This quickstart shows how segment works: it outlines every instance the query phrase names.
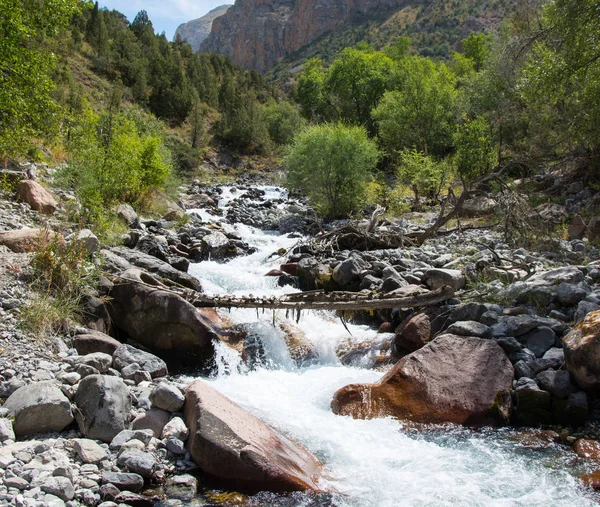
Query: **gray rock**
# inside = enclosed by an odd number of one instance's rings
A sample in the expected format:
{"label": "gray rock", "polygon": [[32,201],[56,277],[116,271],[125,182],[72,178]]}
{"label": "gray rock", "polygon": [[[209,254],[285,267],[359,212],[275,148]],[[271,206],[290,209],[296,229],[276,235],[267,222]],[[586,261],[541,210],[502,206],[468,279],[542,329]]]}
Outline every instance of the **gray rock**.
{"label": "gray rock", "polygon": [[81,375],[80,374],[76,372],[72,372],[68,373],[64,372],[66,373],[59,374],[56,378],[65,384],[69,385],[73,385],[77,384],[80,380],[81,379]]}
{"label": "gray rock", "polygon": [[520,341],[538,357],[542,357],[556,342],[556,334],[549,327],[538,327],[525,334],[520,336]]}
{"label": "gray rock", "polygon": [[465,284],[465,276],[461,271],[449,269],[431,269],[426,271],[423,277],[423,283],[431,289],[437,289],[447,285],[451,286],[456,291],[461,290]]}
{"label": "gray rock", "polygon": [[117,462],[119,466],[125,467],[132,472],[140,475],[145,478],[150,478],[157,467],[157,462],[153,455],[147,452],[143,452],[135,450],[126,450],[118,457]]}
{"label": "gray rock", "polygon": [[475,321],[463,321],[461,322],[456,322],[450,325],[447,330],[450,333],[462,336],[472,336],[482,338],[492,338],[492,332],[491,328],[485,325]]}
{"label": "gray rock", "polygon": [[555,361],[553,368],[557,368],[561,366],[565,359],[565,354],[563,349],[556,347],[552,347],[543,355],[543,359]]}
{"label": "gray rock", "polygon": [[106,375],[93,375],[85,378],[81,381],[75,395],[75,402],[78,408],[76,416],[80,431],[87,437],[105,442],[110,442],[121,431],[127,428],[129,424],[131,407],[131,396],[128,388],[120,378]]}
{"label": "gray rock", "polygon": [[167,439],[166,446],[167,450],[177,455],[185,455],[186,451],[184,442],[174,437],[170,437],[172,438]]}
{"label": "gray rock", "polygon": [[185,399],[184,395],[178,387],[161,381],[153,390],[150,395],[150,401],[158,408],[171,412],[178,412],[183,406]]}
{"label": "gray rock", "polygon": [[369,274],[364,277],[361,282],[359,286],[359,290],[367,289],[372,290],[376,289],[382,284],[382,280],[373,275]]}
{"label": "gray rock", "polygon": [[76,369],[76,373],[79,374],[80,378],[84,378],[89,376],[92,375],[96,375],[100,374],[100,371],[94,367],[90,365],[84,364],[79,364]]}
{"label": "gray rock", "polygon": [[107,453],[102,447],[92,440],[86,439],[73,439],[73,448],[80,458],[85,463],[98,463],[107,457]]}
{"label": "gray rock", "polygon": [[47,493],[58,497],[64,501],[68,501],[73,499],[75,494],[73,485],[69,479],[65,477],[50,477],[43,483],[41,487],[42,491]]}
{"label": "gray rock", "polygon": [[507,317],[504,322],[506,323],[507,333],[506,335],[509,336],[519,337],[538,327],[539,323],[535,318],[522,314],[524,315],[519,315]]}
{"label": "gray rock", "polygon": [[29,482],[21,477],[6,477],[3,481],[4,486],[11,488],[15,488],[21,490],[27,489],[29,486]]}
{"label": "gray rock", "polygon": [[231,246],[230,241],[222,232],[215,231],[203,237],[201,241],[201,251],[205,260],[209,259],[215,261],[222,260],[228,255],[228,250]]}
{"label": "gray rock", "polygon": [[492,326],[498,323],[498,315],[496,312],[492,311],[487,311],[482,314],[480,320],[479,318],[479,322],[483,324],[488,326]]}
{"label": "gray rock", "polygon": [[166,238],[160,236],[146,235],[137,242],[135,249],[157,258],[163,261],[167,262],[170,255],[169,247]]}
{"label": "gray rock", "polygon": [[111,355],[101,352],[96,352],[77,357],[77,363],[86,365],[90,366],[94,368],[100,373],[106,373],[111,366],[113,360]]}
{"label": "gray rock", "polygon": [[82,243],[85,247],[89,254],[93,254],[98,251],[100,247],[100,243],[98,239],[90,229],[83,229],[76,235],[76,240]]}
{"label": "gray rock", "polygon": [[516,362],[514,366],[515,372],[515,379],[519,379],[524,377],[533,379],[535,377],[535,373],[528,363],[522,360]]}
{"label": "gray rock", "polygon": [[551,393],[554,397],[561,399],[567,399],[569,395],[575,389],[571,382],[569,372],[565,370],[547,370],[541,372],[536,376],[536,380],[540,388]]}
{"label": "gray rock", "polygon": [[10,416],[14,418],[14,432],[18,436],[55,431],[61,431],[74,421],[69,400],[62,392],[58,385],[50,381],[32,383],[20,388],[13,393],[4,404],[4,408],[9,410]]}
{"label": "gray rock", "polygon": [[170,418],[170,413],[157,407],[154,407],[135,418],[132,423],[132,427],[134,430],[145,429],[149,429],[153,431],[154,437],[159,438],[161,435],[164,427],[168,422]]}
{"label": "gray rock", "polygon": [[14,377],[9,380],[5,382],[0,383],[0,397],[5,398],[9,397],[11,395],[20,388],[26,385],[26,384],[23,380],[16,377]]}
{"label": "gray rock", "polygon": [[183,441],[186,441],[189,435],[189,431],[184,421],[179,417],[173,417],[164,427],[160,438],[167,439],[173,437]]}
{"label": "gray rock", "polygon": [[562,282],[573,284],[576,284],[584,280],[584,275],[582,271],[576,267],[572,266],[568,266],[555,269],[542,273],[534,275],[528,280],[527,284],[544,285],[556,285]]}
{"label": "gray rock", "polygon": [[580,301],[584,300],[587,296],[586,290],[576,285],[563,282],[558,285],[556,292],[556,297],[559,304],[566,307],[576,306]]}
{"label": "gray rock", "polygon": [[150,442],[154,435],[153,431],[149,429],[143,429],[141,430],[124,430],[117,434],[110,443],[109,448],[114,451],[119,449],[127,442],[134,439],[142,441],[146,445]]}
{"label": "gray rock", "polygon": [[524,377],[517,381],[516,387],[514,391],[515,401],[515,408],[514,412],[515,422],[528,426],[534,426],[551,422],[552,418],[551,407],[551,398],[550,393],[539,388],[535,380]]}
{"label": "gray rock", "polygon": [[198,486],[198,482],[196,478],[190,475],[178,475],[168,479],[166,485],[166,494],[168,498],[172,498],[189,501],[193,499],[196,495]]}
{"label": "gray rock", "polygon": [[104,472],[102,475],[102,484],[112,484],[122,491],[124,490],[136,492],[141,490],[144,484],[144,480],[142,476],[136,473],[108,472]]}
{"label": "gray rock", "polygon": [[600,310],[600,305],[596,303],[584,300],[578,303],[575,313],[574,318],[575,322],[581,320],[590,313]]}
{"label": "gray rock", "polygon": [[147,371],[151,374],[152,378],[166,376],[168,373],[167,365],[163,360],[152,354],[138,349],[130,345],[124,344],[117,349],[113,355],[113,363],[115,368],[120,370],[129,365],[135,363],[139,365],[141,370]]}
{"label": "gray rock", "polygon": [[361,257],[357,255],[353,255],[339,264],[333,271],[333,280],[343,289],[353,286],[358,286],[360,282],[359,276],[361,272],[369,268],[369,264]]}
{"label": "gray rock", "polygon": [[130,227],[134,227],[134,228],[139,226],[139,219],[137,214],[131,205],[127,204],[121,204],[117,209],[117,215]]}
{"label": "gray rock", "polygon": [[140,371],[141,367],[138,363],[131,363],[124,367],[120,370],[121,376],[125,379],[129,380],[133,380],[135,377],[135,372]]}
{"label": "gray rock", "polygon": [[6,418],[0,418],[0,442],[3,442],[7,440],[15,441],[15,435],[12,424],[11,420]]}
{"label": "gray rock", "polygon": [[507,354],[518,352],[523,348],[517,339],[513,337],[499,337],[496,341],[503,349]]}

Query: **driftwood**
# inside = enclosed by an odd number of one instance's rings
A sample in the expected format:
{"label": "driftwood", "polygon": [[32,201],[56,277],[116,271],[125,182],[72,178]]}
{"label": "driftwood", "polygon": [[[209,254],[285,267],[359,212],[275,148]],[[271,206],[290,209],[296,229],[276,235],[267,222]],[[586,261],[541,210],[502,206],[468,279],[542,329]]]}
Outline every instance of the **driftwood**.
{"label": "driftwood", "polygon": [[187,291],[180,295],[195,307],[202,308],[248,308],[297,311],[312,310],[355,311],[377,309],[406,308],[415,308],[433,305],[451,299],[455,293],[449,285],[433,291],[389,294],[390,295],[368,294],[352,292],[326,292],[319,290],[290,294],[278,297],[257,297],[251,296],[238,297],[229,295],[223,296],[211,296]]}

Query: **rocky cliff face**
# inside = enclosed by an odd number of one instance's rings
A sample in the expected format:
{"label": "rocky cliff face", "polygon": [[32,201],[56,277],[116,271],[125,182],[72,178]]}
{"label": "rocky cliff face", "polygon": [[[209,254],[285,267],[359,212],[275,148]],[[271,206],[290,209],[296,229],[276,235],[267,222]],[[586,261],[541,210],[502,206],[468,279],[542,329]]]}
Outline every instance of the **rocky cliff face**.
{"label": "rocky cliff face", "polygon": [[198,51],[201,44],[208,36],[211,32],[211,28],[215,19],[225,14],[231,6],[230,4],[220,6],[212,10],[204,16],[180,25],[175,32],[175,36],[180,35],[182,39],[187,41],[194,51]]}
{"label": "rocky cliff face", "polygon": [[408,2],[405,0],[236,0],[234,6],[223,16],[214,21],[211,33],[200,46],[200,51],[221,53],[232,58],[233,62],[246,68],[266,72],[285,56],[314,41],[327,32],[342,28],[358,17],[377,15],[385,11],[390,11]]}

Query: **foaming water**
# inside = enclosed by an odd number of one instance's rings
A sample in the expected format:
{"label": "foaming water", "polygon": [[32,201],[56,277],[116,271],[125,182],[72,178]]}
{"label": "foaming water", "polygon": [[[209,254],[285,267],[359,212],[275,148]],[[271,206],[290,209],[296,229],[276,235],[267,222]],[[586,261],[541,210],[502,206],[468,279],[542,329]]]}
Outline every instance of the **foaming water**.
{"label": "foaming water", "polygon": [[[453,427],[418,432],[393,419],[358,420],[334,415],[329,406],[335,390],[351,383],[375,382],[381,378],[383,372],[340,365],[335,350],[348,341],[358,344],[383,342],[390,338],[364,326],[348,325],[351,336],[331,312],[304,312],[298,324],[286,318],[284,311],[258,313],[254,310],[240,309],[227,314],[233,323],[247,325],[250,340],[257,340],[263,353],[260,360],[251,365],[244,363],[238,353],[224,344],[216,344],[217,371],[207,382],[246,409],[304,446],[321,459],[325,467],[323,489],[334,493],[325,496],[261,494],[251,500],[251,505],[289,506],[328,505],[355,507],[428,506],[578,506],[597,505],[569,471],[567,456],[559,445],[539,452],[521,447],[511,438],[512,432],[495,430],[479,432]],[[281,261],[275,253],[281,248],[290,249],[298,240],[238,224],[234,226],[222,224],[259,250],[255,254],[234,259],[226,263],[206,262],[190,265],[190,273],[200,279],[205,292],[214,294],[259,295],[279,295],[296,291],[289,287],[277,287],[276,278],[263,276],[271,269],[278,268]],[[298,331],[311,343],[317,356],[308,366],[300,366],[291,359],[280,323]],[[225,189],[220,205],[226,205],[237,195]],[[285,195],[271,187],[267,193],[273,200]]]}

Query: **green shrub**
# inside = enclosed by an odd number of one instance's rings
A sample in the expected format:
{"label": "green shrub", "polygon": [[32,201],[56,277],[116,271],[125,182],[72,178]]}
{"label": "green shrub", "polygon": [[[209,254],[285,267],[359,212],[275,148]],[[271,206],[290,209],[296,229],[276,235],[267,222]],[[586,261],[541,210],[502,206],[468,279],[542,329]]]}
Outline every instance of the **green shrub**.
{"label": "green shrub", "polygon": [[375,167],[380,156],[375,143],[369,139],[365,129],[361,127],[350,127],[340,124],[323,124],[309,127],[296,136],[285,159],[285,164],[288,170],[287,176],[288,184],[291,188],[301,190],[307,194],[312,205],[325,215],[332,217],[343,217],[355,210],[364,199],[365,183],[370,179],[370,173]]}
{"label": "green shrub", "polygon": [[488,173],[494,168],[498,161],[490,126],[484,117],[479,116],[473,120],[466,118],[463,124],[458,127],[454,138],[456,149],[456,164],[457,172],[461,179],[466,183],[473,179]]}
{"label": "green shrub", "polygon": [[420,207],[420,197],[434,198],[438,196],[443,186],[447,182],[449,171],[448,164],[444,161],[438,161],[414,149],[404,149],[400,154],[400,163],[397,169],[397,177],[399,181],[409,186],[414,194],[415,208]]}
{"label": "green shrub", "polygon": [[297,108],[287,101],[278,103],[274,103],[264,106],[263,113],[269,135],[272,141],[279,145],[289,144],[292,140],[295,133],[299,131],[305,123],[302,118]]}

